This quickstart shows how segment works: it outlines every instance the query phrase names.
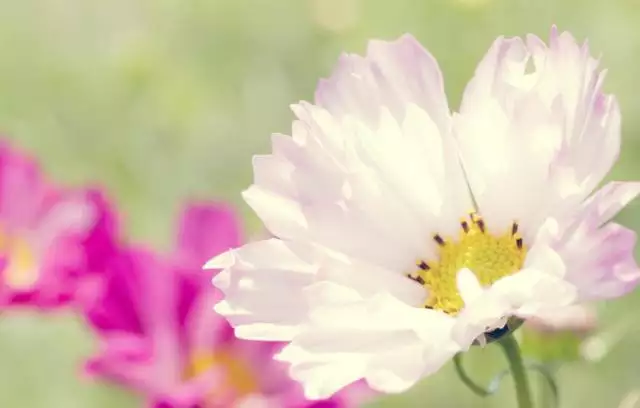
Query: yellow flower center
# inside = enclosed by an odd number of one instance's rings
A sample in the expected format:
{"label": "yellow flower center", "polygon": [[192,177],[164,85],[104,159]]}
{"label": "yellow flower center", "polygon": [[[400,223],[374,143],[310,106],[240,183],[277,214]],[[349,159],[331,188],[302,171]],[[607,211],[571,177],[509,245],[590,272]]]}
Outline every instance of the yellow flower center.
{"label": "yellow flower center", "polygon": [[220,350],[215,352],[196,352],[192,357],[187,368],[185,375],[187,379],[192,379],[202,374],[215,367],[223,370],[223,378],[213,386],[207,398],[215,406],[215,402],[224,396],[231,395],[236,398],[240,398],[260,391],[258,381],[247,362],[238,358],[229,350]]}
{"label": "yellow flower center", "polygon": [[7,257],[7,263],[3,272],[4,280],[7,285],[13,288],[22,289],[28,288],[34,284],[38,278],[38,267],[36,258],[33,251],[25,240],[18,237],[14,237],[3,233],[0,228],[0,253]]}
{"label": "yellow flower center", "polygon": [[455,316],[465,305],[457,289],[457,272],[466,267],[474,273],[482,286],[489,286],[498,280],[514,273],[521,269],[526,255],[526,248],[523,243],[522,237],[518,234],[518,225],[515,221],[510,230],[501,235],[495,236],[487,232],[485,224],[481,217],[475,213],[471,213],[469,219],[462,219],[460,233],[458,240],[446,239],[437,234],[433,237],[439,247],[439,258],[433,261],[421,260],[417,262],[418,270],[408,275],[413,280],[424,286],[428,291],[428,297],[424,304],[425,308],[439,310]]}

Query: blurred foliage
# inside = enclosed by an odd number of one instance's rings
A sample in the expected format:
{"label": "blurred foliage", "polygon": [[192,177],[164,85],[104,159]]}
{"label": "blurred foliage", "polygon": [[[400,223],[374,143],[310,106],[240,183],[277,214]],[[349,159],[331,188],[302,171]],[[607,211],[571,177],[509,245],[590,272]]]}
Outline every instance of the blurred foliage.
{"label": "blurred foliage", "polygon": [[[552,22],[582,38],[586,37],[609,71],[607,88],[618,95],[623,110],[625,143],[620,162],[613,174],[616,178],[639,178],[640,100],[637,96],[637,66],[640,61],[640,3],[635,0],[362,0],[22,0],[0,0],[0,128],[4,134],[39,156],[51,176],[72,184],[94,183],[106,186],[120,207],[129,234],[136,240],[145,240],[161,248],[169,247],[174,217],[182,201],[190,197],[226,199],[239,204],[249,232],[257,230],[257,219],[241,202],[239,192],[251,182],[251,155],[268,151],[270,132],[287,132],[292,118],[287,105],[301,99],[311,100],[317,79],[328,74],[341,51],[362,52],[369,38],[391,39],[405,32],[414,33],[438,59],[443,70],[452,108],[456,106],[474,66],[496,36],[535,33],[545,38]],[[125,391],[79,378],[81,359],[92,351],[93,342],[76,320],[68,316],[4,316],[0,326],[0,407],[49,408],[137,407],[142,403]],[[640,386],[640,334],[631,316],[640,304],[639,295],[608,304],[603,312],[602,331],[625,320],[615,345],[598,363],[572,363],[559,370],[563,407],[616,407],[626,393]],[[450,365],[405,395],[387,397],[376,407],[513,407],[510,379],[496,397],[480,401],[458,382]],[[472,350],[466,363],[486,379],[505,367],[501,356],[492,348]],[[632,205],[620,218],[632,228],[640,228],[640,206]]]}
{"label": "blurred foliage", "polygon": [[557,363],[575,361],[581,359],[580,349],[583,339],[580,335],[570,331],[564,331],[551,333],[547,332],[541,332],[524,326],[519,334],[521,351],[526,358],[545,363]]}

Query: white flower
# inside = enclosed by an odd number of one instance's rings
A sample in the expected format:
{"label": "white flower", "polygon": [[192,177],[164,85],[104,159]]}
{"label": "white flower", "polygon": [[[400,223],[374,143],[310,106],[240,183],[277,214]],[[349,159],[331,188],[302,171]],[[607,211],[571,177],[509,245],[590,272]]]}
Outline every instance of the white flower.
{"label": "white flower", "polygon": [[452,355],[502,328],[509,317],[524,318],[546,314],[575,303],[619,296],[636,287],[640,274],[633,257],[635,233],[609,220],[640,192],[639,182],[613,182],[591,195],[617,158],[620,146],[620,113],[615,99],[601,92],[603,77],[585,45],[580,47],[569,33],[558,34],[554,27],[548,47],[537,37],[497,39],[481,62],[465,93],[459,114],[451,114],[446,100],[441,75],[434,58],[409,35],[394,42],[371,41],[366,57],[344,54],[331,78],[320,83],[315,104],[301,103],[292,107],[298,119],[293,123],[292,136],[273,135],[273,154],[254,157],[254,183],[243,195],[275,237],[249,244],[209,261],[206,268],[224,268],[213,281],[227,296],[215,309],[229,319],[241,339],[289,341],[278,358],[291,363],[291,376],[303,383],[308,398],[322,398],[361,378],[382,392],[401,392],[445,364]]}

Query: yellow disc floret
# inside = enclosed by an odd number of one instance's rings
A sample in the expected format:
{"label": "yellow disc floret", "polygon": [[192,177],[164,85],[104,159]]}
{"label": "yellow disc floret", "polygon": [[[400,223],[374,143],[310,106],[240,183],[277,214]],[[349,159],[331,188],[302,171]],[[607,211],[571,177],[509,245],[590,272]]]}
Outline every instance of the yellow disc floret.
{"label": "yellow disc floret", "polygon": [[471,213],[469,220],[465,219],[461,220],[460,234],[458,240],[446,239],[439,235],[434,235],[434,240],[438,245],[440,257],[436,260],[421,260],[417,262],[418,270],[410,274],[410,278],[424,286],[428,291],[428,297],[423,307],[439,310],[452,315],[457,314],[463,307],[463,301],[457,289],[457,274],[462,268],[467,268],[475,274],[481,285],[488,286],[500,279],[516,272],[522,268],[526,254],[526,250],[521,237],[518,233],[518,225],[515,221],[510,230],[501,235],[495,236],[487,232],[483,219],[475,213]]}

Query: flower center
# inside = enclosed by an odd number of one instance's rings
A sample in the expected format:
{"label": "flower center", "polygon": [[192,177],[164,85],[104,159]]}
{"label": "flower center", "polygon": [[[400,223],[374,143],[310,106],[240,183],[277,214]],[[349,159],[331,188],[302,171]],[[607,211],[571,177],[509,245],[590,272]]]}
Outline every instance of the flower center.
{"label": "flower center", "polygon": [[215,384],[207,396],[207,400],[214,402],[224,397],[232,396],[234,399],[243,397],[255,393],[259,391],[258,381],[247,362],[238,358],[230,350],[221,350],[214,352],[198,352],[193,354],[191,359],[187,368],[186,377],[192,379],[204,373],[213,368],[220,368],[224,372],[224,376],[221,381]]}
{"label": "flower center", "polygon": [[6,264],[2,273],[5,283],[9,286],[16,289],[24,289],[33,285],[38,280],[38,268],[35,256],[31,248],[24,239],[18,238],[3,234],[0,229],[0,252],[6,256]]}
{"label": "flower center", "polygon": [[463,307],[464,303],[457,289],[457,272],[466,267],[474,273],[482,286],[489,286],[498,280],[520,270],[524,262],[526,251],[522,238],[518,233],[518,225],[515,221],[510,230],[501,235],[495,236],[488,233],[484,222],[480,215],[471,212],[468,220],[462,218],[460,233],[458,240],[446,239],[437,234],[433,237],[439,247],[439,258],[434,261],[421,260],[417,262],[418,270],[408,275],[408,277],[424,286],[428,291],[428,297],[424,304],[425,308],[439,310],[451,315],[456,315]]}

